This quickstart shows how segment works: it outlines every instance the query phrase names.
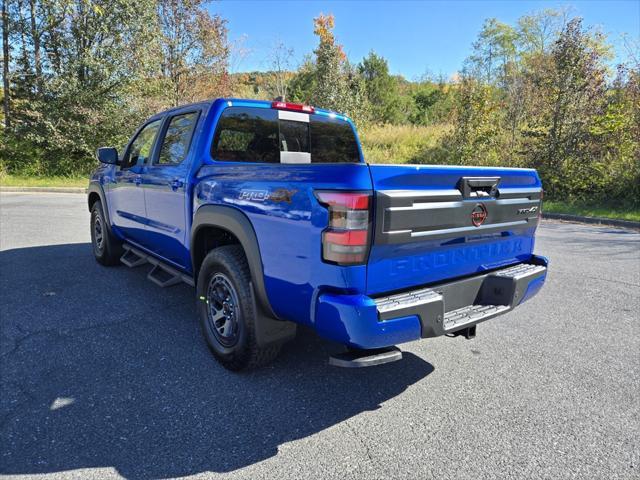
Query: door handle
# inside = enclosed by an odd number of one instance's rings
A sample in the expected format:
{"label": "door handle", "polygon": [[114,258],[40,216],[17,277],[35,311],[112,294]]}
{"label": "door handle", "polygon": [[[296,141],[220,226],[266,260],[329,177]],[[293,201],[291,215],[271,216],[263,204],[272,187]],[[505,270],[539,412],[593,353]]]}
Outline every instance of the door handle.
{"label": "door handle", "polygon": [[175,179],[170,182],[170,185],[173,191],[175,191],[183,186],[183,182],[182,181],[178,179]]}
{"label": "door handle", "polygon": [[142,177],[140,175],[136,175],[134,178],[134,182],[138,187],[142,182]]}

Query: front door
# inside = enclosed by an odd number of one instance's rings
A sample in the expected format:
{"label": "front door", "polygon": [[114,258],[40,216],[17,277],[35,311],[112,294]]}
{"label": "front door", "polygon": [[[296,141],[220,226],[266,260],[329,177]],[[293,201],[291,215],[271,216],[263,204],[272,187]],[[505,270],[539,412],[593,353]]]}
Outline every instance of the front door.
{"label": "front door", "polygon": [[146,219],[145,192],[142,183],[147,159],[151,157],[158,132],[161,124],[161,120],[155,120],[144,126],[137,134],[130,144],[123,157],[120,166],[115,173],[115,178],[108,191],[110,211],[113,224],[122,234],[126,238],[143,245],[147,244],[145,223]]}
{"label": "front door", "polygon": [[187,239],[186,231],[189,226],[187,219],[191,214],[190,207],[187,203],[187,187],[190,162],[189,153],[195,127],[199,117],[199,111],[178,112],[164,122],[163,132],[160,136],[158,152],[149,163],[143,177],[145,196],[147,223],[147,233],[149,241],[154,247],[155,252],[180,267],[187,268],[190,263],[189,251],[185,243]]}

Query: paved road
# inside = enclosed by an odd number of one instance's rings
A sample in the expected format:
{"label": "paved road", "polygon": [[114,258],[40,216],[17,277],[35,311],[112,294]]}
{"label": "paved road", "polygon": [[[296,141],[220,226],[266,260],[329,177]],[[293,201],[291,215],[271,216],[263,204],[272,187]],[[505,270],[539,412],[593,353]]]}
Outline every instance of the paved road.
{"label": "paved road", "polygon": [[408,478],[640,478],[640,234],[629,230],[546,222],[540,228],[537,250],[551,258],[550,280],[541,294],[516,311],[479,327],[476,340],[441,338],[404,345],[404,361],[369,369],[352,371],[328,367],[327,356],[338,348],[303,330],[273,366],[248,374],[232,374],[220,368],[210,356],[195,321],[193,291],[184,285],[164,290],[145,280],[145,271],[99,267],[91,256],[84,196],[69,194],[3,194],[0,198],[0,314],[1,336],[0,473],[12,477],[46,474],[46,478],[161,478],[191,475],[205,477],[226,474],[231,478]]}

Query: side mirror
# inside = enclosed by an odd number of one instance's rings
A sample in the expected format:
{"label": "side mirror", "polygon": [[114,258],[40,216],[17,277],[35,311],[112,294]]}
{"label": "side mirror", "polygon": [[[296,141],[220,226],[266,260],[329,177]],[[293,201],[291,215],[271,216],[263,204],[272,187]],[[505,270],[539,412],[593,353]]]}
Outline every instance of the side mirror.
{"label": "side mirror", "polygon": [[118,165],[118,153],[116,148],[108,147],[101,147],[97,149],[96,154],[97,159],[102,163],[109,164]]}

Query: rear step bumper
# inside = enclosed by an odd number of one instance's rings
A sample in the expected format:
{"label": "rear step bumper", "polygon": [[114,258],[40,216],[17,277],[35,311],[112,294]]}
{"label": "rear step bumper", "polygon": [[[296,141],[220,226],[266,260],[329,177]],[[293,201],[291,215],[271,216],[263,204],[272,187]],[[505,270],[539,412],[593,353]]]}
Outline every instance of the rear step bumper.
{"label": "rear step bumper", "polygon": [[326,294],[320,295],[316,315],[316,329],[326,337],[361,348],[378,348],[423,338],[440,336],[468,328],[511,310],[536,294],[544,283],[547,271],[547,258],[533,256],[523,263],[450,282],[381,297],[373,298],[362,295],[342,295]]}
{"label": "rear step bumper", "polygon": [[381,322],[409,315],[418,315],[421,325],[421,337],[435,337],[474,325],[509,311],[532,295],[529,288],[532,284],[537,290],[546,277],[546,259],[534,256],[530,261],[487,273],[427,288],[374,299]]}

